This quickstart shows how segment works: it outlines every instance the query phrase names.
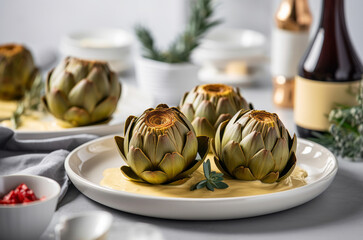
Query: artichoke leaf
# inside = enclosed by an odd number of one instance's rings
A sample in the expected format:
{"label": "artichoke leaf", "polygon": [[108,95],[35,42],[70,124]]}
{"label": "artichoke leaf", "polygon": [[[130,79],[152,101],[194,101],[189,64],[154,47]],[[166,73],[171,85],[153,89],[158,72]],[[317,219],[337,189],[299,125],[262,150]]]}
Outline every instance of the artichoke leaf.
{"label": "artichoke leaf", "polygon": [[107,98],[97,105],[91,115],[91,121],[94,122],[98,122],[100,121],[108,118],[109,115],[110,117],[115,110],[117,106],[118,99],[114,97],[109,97]]}
{"label": "artichoke leaf", "polygon": [[131,169],[131,167],[124,165],[123,167],[122,165],[120,169],[122,174],[130,180],[137,182],[144,182],[144,180],[138,177],[135,172]]}
{"label": "artichoke leaf", "polygon": [[199,168],[202,163],[203,163],[209,152],[210,142],[209,138],[205,136],[199,136],[197,137],[198,141],[198,153],[201,158],[202,159],[195,160],[188,166],[187,166],[186,170],[185,170],[177,176],[176,175],[175,180],[178,180],[187,177],[191,174],[197,169]]}
{"label": "artichoke leaf", "polygon": [[81,126],[86,125],[90,123],[91,118],[88,112],[84,109],[77,107],[72,107],[67,111],[66,111],[63,118],[74,126]]}
{"label": "artichoke leaf", "polygon": [[286,166],[282,172],[280,172],[279,176],[280,176],[278,180],[277,180],[278,182],[283,180],[287,178],[292,173],[296,166],[297,162],[295,153],[292,153],[292,154]]}
{"label": "artichoke leaf", "polygon": [[194,119],[195,112],[194,111],[192,104],[184,104],[183,106],[182,104],[181,112],[183,112],[187,119],[191,121]]}
{"label": "artichoke leaf", "polygon": [[233,175],[238,179],[247,181],[251,181],[256,180],[255,176],[254,176],[249,168],[243,166],[239,166],[233,171]]}
{"label": "artichoke leaf", "polygon": [[251,158],[249,163],[249,167],[252,173],[255,177],[257,179],[261,179],[263,178],[274,169],[275,165],[275,163],[272,155],[270,151],[263,149],[258,152]]}
{"label": "artichoke leaf", "polygon": [[221,144],[222,149],[230,140],[232,140],[236,142],[240,142],[241,140],[241,135],[242,127],[238,122],[230,127],[227,126],[224,133]]}
{"label": "artichoke leaf", "polygon": [[279,138],[276,143],[275,147],[274,147],[272,152],[273,158],[275,162],[275,166],[274,171],[282,172],[282,171],[285,167],[287,162],[289,159],[289,152],[287,140],[282,138]]}
{"label": "artichoke leaf", "polygon": [[[156,158],[156,153],[157,137],[155,133],[151,132],[147,132],[144,137],[143,145],[143,149],[146,156],[151,160]],[[151,161],[154,167],[158,166],[157,165],[157,163],[152,161]]]}
{"label": "artichoke leaf", "polygon": [[125,152],[124,151],[124,138],[119,136],[115,136],[114,139],[118,149],[120,155],[125,162],[128,163]]}
{"label": "artichoke leaf", "polygon": [[140,176],[141,173],[152,168],[152,165],[150,161],[142,151],[140,148],[136,148],[132,146],[131,145],[128,155],[127,154],[128,163],[132,169],[136,174]]}
{"label": "artichoke leaf", "polygon": [[223,162],[220,161],[218,157],[214,156],[214,161],[218,169],[226,176],[232,177],[232,174],[228,172],[228,171]]}
{"label": "artichoke leaf", "polygon": [[185,166],[185,162],[183,156],[176,152],[172,152],[174,153],[166,153],[162,161],[160,162],[159,166],[161,170],[167,174],[168,178],[168,179],[172,179],[180,173],[182,172]]}
{"label": "artichoke leaf", "polygon": [[233,172],[235,168],[242,165],[242,166],[246,166],[247,162],[247,161],[243,152],[240,146],[240,144],[231,140],[231,141],[227,143],[222,152],[222,159],[228,159],[228,161],[224,161],[224,164],[228,170],[228,172]]}
{"label": "artichoke leaf", "polygon": [[151,159],[153,165],[158,165],[163,158],[166,153],[177,152],[177,150],[174,144],[168,135],[164,134],[158,136],[158,140],[156,148],[156,157],[153,159]]}
{"label": "artichoke leaf", "polygon": [[68,110],[69,106],[69,102],[64,94],[59,90],[55,90],[46,96],[47,104],[47,105],[49,109],[54,115],[55,117],[59,118],[63,118],[65,112]]}
{"label": "artichoke leaf", "polygon": [[279,172],[271,172],[260,180],[262,181],[260,182],[267,183],[272,183],[276,182],[279,177]]}
{"label": "artichoke leaf", "polygon": [[182,151],[182,155],[184,158],[185,162],[185,166],[189,166],[192,161],[196,158],[196,154],[198,150],[198,142],[197,138],[193,132],[191,131],[189,131],[186,136],[186,139],[184,147]]}
{"label": "artichoke leaf", "polygon": [[167,174],[161,171],[143,171],[140,176],[146,181],[149,183],[154,184],[162,184],[167,182],[168,180]]}
{"label": "artichoke leaf", "polygon": [[223,136],[225,131],[225,129],[227,125],[230,120],[229,120],[222,122],[218,127],[215,135],[214,146],[215,152],[217,156],[221,156],[222,149],[221,142]]}
{"label": "artichoke leaf", "polygon": [[68,96],[71,105],[80,107],[82,106],[90,113],[92,112],[100,99],[96,96],[98,96],[97,91],[93,82],[87,79],[83,79],[75,85],[75,86],[70,92]]}
{"label": "artichoke leaf", "polygon": [[[214,125],[217,116],[216,113],[215,108],[211,102],[207,100],[205,100],[201,102],[201,103],[198,107],[195,112],[195,117],[206,118],[211,125]],[[198,132],[197,135],[199,135]]]}
{"label": "artichoke leaf", "polygon": [[[110,86],[109,81],[108,81],[106,72],[100,67],[94,67],[88,75],[87,78],[88,79],[94,83],[96,87],[99,100],[100,99],[102,99],[107,96],[110,91]],[[115,98],[117,97],[116,95]]]}
{"label": "artichoke leaf", "polygon": [[219,115],[219,116],[213,127],[216,129],[217,129],[220,124],[225,121],[231,119],[231,115],[229,114],[223,114]]}
{"label": "artichoke leaf", "polygon": [[134,116],[129,116],[126,121],[124,130],[125,134],[124,133],[125,138],[124,145],[125,153],[125,155],[126,157],[129,151],[129,143],[132,136],[132,129],[133,131],[134,124],[137,118]]}
{"label": "artichoke leaf", "polygon": [[261,133],[254,131],[252,132],[244,138],[242,140],[240,143],[243,151],[248,162],[258,151],[259,151],[264,148],[264,143],[262,138]]}
{"label": "artichoke leaf", "polygon": [[235,114],[237,110],[235,105],[234,102],[230,101],[230,99],[226,97],[221,97],[223,98],[220,98],[217,104],[217,105],[216,109],[217,115],[226,114],[230,114],[231,116]]}
{"label": "artichoke leaf", "polygon": [[214,137],[215,131],[214,127],[211,124],[206,118],[202,117],[197,117],[193,120],[192,124],[195,130],[197,136],[207,136],[211,138]]}

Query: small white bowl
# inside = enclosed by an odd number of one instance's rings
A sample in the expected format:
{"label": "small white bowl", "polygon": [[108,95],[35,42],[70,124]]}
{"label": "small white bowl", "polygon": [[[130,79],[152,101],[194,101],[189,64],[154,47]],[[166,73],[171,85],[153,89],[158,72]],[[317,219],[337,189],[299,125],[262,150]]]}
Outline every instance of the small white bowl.
{"label": "small white bowl", "polygon": [[218,28],[206,35],[201,44],[194,52],[192,56],[193,62],[200,65],[211,65],[219,67],[223,67],[231,61],[234,60],[243,60],[249,65],[259,65],[266,62],[266,38],[263,34],[256,31],[245,29],[238,29]]}
{"label": "small white bowl", "polygon": [[185,92],[191,90],[194,86],[198,84],[198,71],[199,67],[190,63],[174,63],[172,64],[144,58],[138,58],[135,63],[136,68],[135,69],[137,82],[140,88],[150,93],[153,96],[155,104],[164,103],[174,106],[178,105]]}
{"label": "small white bowl", "polygon": [[5,205],[0,204],[0,238],[8,240],[27,240],[38,239],[47,227],[51,220],[55,210],[60,192],[60,187],[58,183],[49,178],[32,175],[9,175],[5,176],[0,176],[0,196],[3,196],[24,182],[30,189],[32,189],[37,197],[40,198],[44,197],[45,199],[25,204]]}
{"label": "small white bowl", "polygon": [[61,39],[60,49],[61,53],[64,57],[71,56],[84,59],[105,61],[109,63],[112,70],[116,72],[121,72],[129,68],[131,64],[131,54],[133,39],[132,35],[121,29],[103,29],[99,30],[96,30],[77,32],[72,33],[65,36]]}
{"label": "small white bowl", "polygon": [[112,225],[113,219],[112,215],[110,213],[103,211],[86,211],[88,212],[73,213],[61,218],[60,223],[56,224],[55,230],[56,240],[61,240],[92,239],[107,239],[107,235]]}

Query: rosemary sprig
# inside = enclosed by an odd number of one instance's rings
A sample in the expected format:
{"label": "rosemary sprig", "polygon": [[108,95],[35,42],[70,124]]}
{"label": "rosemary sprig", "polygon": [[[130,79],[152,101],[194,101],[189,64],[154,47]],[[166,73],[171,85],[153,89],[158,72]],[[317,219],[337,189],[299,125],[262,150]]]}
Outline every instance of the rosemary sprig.
{"label": "rosemary sprig", "polygon": [[29,113],[29,111],[43,111],[43,107],[41,103],[41,97],[44,85],[42,78],[40,74],[37,74],[32,85],[31,89],[29,90],[25,93],[23,98],[18,102],[17,107],[12,116],[11,119],[12,124],[15,129],[19,127],[21,123],[21,116]]}
{"label": "rosemary sprig", "polygon": [[338,156],[344,157],[355,161],[359,160],[363,160],[363,92],[363,88],[362,84],[359,88],[359,92],[357,96],[358,101],[359,105],[351,107],[339,105],[330,111],[328,118],[331,125],[328,133],[324,134],[314,134],[316,137],[311,139],[327,147],[332,150],[332,152]]}
{"label": "rosemary sprig", "polygon": [[221,23],[221,20],[211,20],[214,10],[212,0],[197,0],[191,8],[191,14],[186,29],[174,40],[166,51],[162,51],[155,46],[154,39],[149,29],[140,25],[136,26],[135,29],[136,35],[142,45],[143,51],[143,57],[158,61],[170,63],[174,63],[189,62],[192,51],[200,44],[200,40],[209,29]]}
{"label": "rosemary sprig", "polygon": [[207,161],[203,163],[203,168],[204,174],[206,179],[199,182],[194,185],[191,186],[190,190],[192,191],[206,187],[209,191],[214,191],[214,188],[221,189],[225,189],[229,187],[226,183],[223,182],[224,178],[223,177],[223,173],[216,173],[215,171],[211,171],[211,168],[209,158]]}

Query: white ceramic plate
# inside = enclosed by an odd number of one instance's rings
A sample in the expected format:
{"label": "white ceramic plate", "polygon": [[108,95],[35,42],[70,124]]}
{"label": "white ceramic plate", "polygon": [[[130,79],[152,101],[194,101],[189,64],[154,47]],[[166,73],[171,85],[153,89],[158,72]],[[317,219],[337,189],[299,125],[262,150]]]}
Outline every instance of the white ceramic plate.
{"label": "white ceramic plate", "polygon": [[[123,131],[123,125],[125,121],[129,115],[139,115],[148,108],[153,106],[153,98],[147,93],[131,85],[123,84],[121,98],[118,105],[118,108],[113,115],[112,119],[108,122],[104,124],[99,124],[90,126],[67,128],[59,130],[51,131],[42,131],[34,130],[36,131],[26,130],[15,130],[16,136],[19,139],[42,139],[54,137],[65,136],[87,133],[88,134],[93,134],[101,136],[120,133]],[[57,121],[51,116],[46,117],[45,121]]]}
{"label": "white ceramic plate", "polygon": [[269,194],[244,197],[218,198],[184,198],[162,197],[150,196],[130,193],[123,191],[114,190],[98,185],[102,178],[102,172],[107,168],[112,168],[119,167],[124,164],[117,150],[112,136],[108,136],[87,143],[79,147],[69,154],[65,162],[65,168],[69,177],[76,187],[86,196],[104,205],[123,211],[147,216],[174,219],[193,220],[210,220],[231,219],[256,216],[276,212],[294,207],[302,204],[314,198],[323,192],[330,184],[334,178],[338,169],[337,162],[334,156],[330,151],[323,147],[310,141],[298,139],[297,155],[298,165],[308,172],[307,185],[290,190]]}

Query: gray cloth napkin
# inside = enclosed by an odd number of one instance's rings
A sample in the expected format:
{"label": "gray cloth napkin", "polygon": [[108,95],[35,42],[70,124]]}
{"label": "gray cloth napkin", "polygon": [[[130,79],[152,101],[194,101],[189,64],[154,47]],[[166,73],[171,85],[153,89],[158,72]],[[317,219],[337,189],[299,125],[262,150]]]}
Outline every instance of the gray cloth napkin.
{"label": "gray cloth napkin", "polygon": [[19,174],[30,174],[43,176],[51,178],[58,182],[61,187],[60,199],[62,199],[68,188],[69,183],[67,175],[64,168],[64,160],[71,150],[84,143],[97,138],[97,136],[85,134],[37,140],[20,140],[16,139],[13,131],[7,128],[0,127],[0,175]]}

